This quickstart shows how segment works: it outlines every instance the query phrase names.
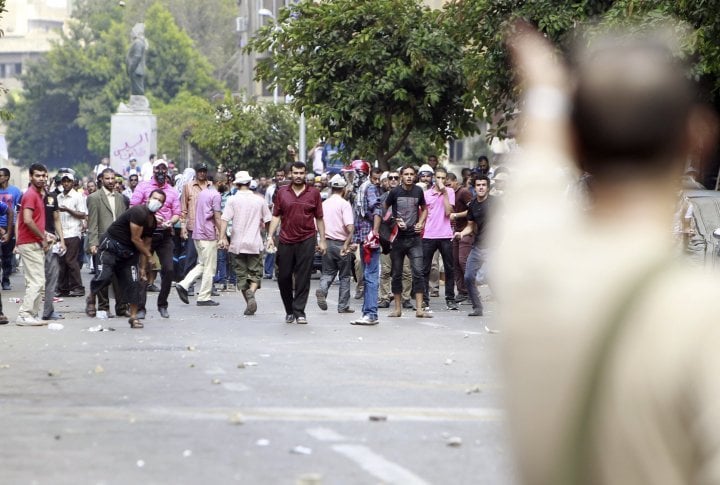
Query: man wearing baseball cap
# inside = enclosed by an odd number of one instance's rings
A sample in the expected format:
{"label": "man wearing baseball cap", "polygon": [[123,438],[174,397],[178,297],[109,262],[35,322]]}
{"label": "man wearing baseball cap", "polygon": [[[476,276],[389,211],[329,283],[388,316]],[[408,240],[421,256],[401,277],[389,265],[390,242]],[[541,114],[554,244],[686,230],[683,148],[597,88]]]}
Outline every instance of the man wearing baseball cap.
{"label": "man wearing baseball cap", "polygon": [[330,179],[329,184],[332,194],[322,203],[325,225],[325,238],[327,245],[327,251],[322,258],[322,275],[320,281],[320,287],[316,291],[317,305],[323,310],[327,310],[328,306],[326,299],[329,289],[337,275],[340,281],[338,303],[338,313],[353,313],[354,311],[348,304],[350,297],[350,287],[352,272],[352,255],[357,247],[351,243],[354,230],[354,221],[352,205],[343,197],[347,183],[342,174],[336,174]]}

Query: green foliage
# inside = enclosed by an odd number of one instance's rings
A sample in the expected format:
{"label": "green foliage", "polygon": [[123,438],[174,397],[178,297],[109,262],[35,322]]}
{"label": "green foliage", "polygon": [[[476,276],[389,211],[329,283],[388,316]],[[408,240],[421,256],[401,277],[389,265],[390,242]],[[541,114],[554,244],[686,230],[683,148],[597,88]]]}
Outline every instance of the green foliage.
{"label": "green foliage", "polygon": [[591,42],[597,27],[618,27],[641,29],[671,24],[679,31],[688,25],[692,30],[685,38],[685,55],[695,58],[694,73],[710,90],[717,106],[720,89],[720,50],[716,41],[720,36],[720,3],[712,1],[665,0],[452,0],[445,5],[442,16],[444,23],[456,40],[467,45],[463,61],[469,89],[465,97],[476,102],[478,115],[495,124],[490,134],[503,135],[515,109],[516,94],[505,43],[506,36],[515,21],[521,19],[529,22],[563,50],[567,50],[576,42]]}
{"label": "green foliage", "polygon": [[[28,66],[22,78],[25,91],[22,98],[15,99],[11,107],[17,118],[9,123],[7,135],[12,155],[24,161],[41,161],[51,166],[68,166],[81,161],[93,164],[109,152],[110,120],[119,103],[129,98],[129,81],[125,68],[125,57],[129,46],[131,26],[122,22],[122,11],[115,2],[87,0],[78,4],[77,19],[71,22],[68,29],[43,60]],[[175,103],[175,98],[183,91],[197,96],[210,94],[220,89],[220,84],[211,77],[212,67],[194,48],[191,39],[176,26],[171,15],[160,3],[155,3],[146,12],[145,33],[150,45],[147,61],[146,92],[152,106],[165,107]],[[171,153],[175,145],[163,147]],[[166,120],[159,118],[160,126]]]}
{"label": "green foliage", "polygon": [[254,103],[248,104],[237,101],[228,96],[223,102],[210,111],[199,113],[200,121],[193,130],[190,140],[197,148],[217,165],[222,164],[224,168],[233,172],[240,170],[248,170],[254,176],[269,173],[285,161],[286,149],[288,145],[294,144],[297,133],[297,120],[285,105],[259,104]]}
{"label": "green foliage", "polygon": [[182,90],[169,104],[155,103],[153,109],[158,118],[158,148],[160,153],[167,154],[171,160],[180,160],[182,155],[180,147],[198,125],[212,121],[212,105],[204,98]]}
{"label": "green foliage", "polygon": [[326,131],[342,138],[351,154],[360,149],[367,150],[367,158],[376,158],[382,165],[403,147],[409,134],[415,129],[424,130],[432,142],[441,145],[448,137],[473,132],[476,128],[465,97],[466,84],[461,62],[462,56],[461,44],[452,39],[439,21],[438,13],[422,6],[418,0],[339,0],[317,3],[306,0],[279,14],[278,24],[263,27],[248,48],[260,52],[270,52],[270,56],[258,63],[257,77],[268,82],[277,82],[283,91],[293,96],[292,107],[317,118]]}

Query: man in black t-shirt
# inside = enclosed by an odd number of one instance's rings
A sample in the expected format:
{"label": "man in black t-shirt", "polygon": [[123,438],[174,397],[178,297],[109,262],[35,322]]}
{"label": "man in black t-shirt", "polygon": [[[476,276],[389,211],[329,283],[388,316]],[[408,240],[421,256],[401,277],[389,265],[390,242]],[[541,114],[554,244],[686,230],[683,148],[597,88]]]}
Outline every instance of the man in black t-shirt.
{"label": "man in black t-shirt", "polygon": [[476,282],[479,274],[481,280],[485,280],[487,253],[486,235],[488,223],[488,214],[493,210],[495,198],[488,195],[490,183],[489,178],[485,175],[480,175],[475,179],[474,186],[476,198],[471,201],[467,210],[467,226],[460,232],[455,232],[454,239],[458,240],[469,234],[474,233],[475,237],[473,245],[467,259],[464,278],[469,297],[473,305],[473,309],[468,316],[483,316],[483,309]]}
{"label": "man in black t-shirt", "polygon": [[56,320],[65,318],[61,314],[54,311],[54,298],[59,272],[61,255],[65,253],[66,249],[60,219],[60,213],[58,210],[57,191],[46,191],[44,198],[45,212],[46,219],[45,224],[45,231],[46,237],[52,244],[51,248],[45,252],[45,262],[44,266],[45,276],[45,298],[43,309],[42,320]]}
{"label": "man in black t-shirt", "polygon": [[141,302],[140,285],[147,285],[146,270],[147,262],[152,256],[150,251],[153,232],[158,225],[154,213],[162,207],[166,199],[165,192],[159,188],[151,192],[145,205],[133,206],[118,217],[101,237],[98,249],[100,262],[98,271],[90,284],[90,292],[86,304],[86,314],[91,317],[96,315],[96,294],[111,284],[113,276],[116,276],[124,293],[122,300],[129,304],[130,312],[129,324],[133,328],[143,328],[143,324],[137,317],[138,306]]}
{"label": "man in black t-shirt", "polygon": [[402,313],[402,282],[403,262],[405,257],[409,257],[412,274],[412,291],[416,299],[416,318],[432,318],[431,314],[423,310],[423,292],[424,288],[423,265],[423,253],[421,236],[427,215],[427,210],[423,190],[415,184],[416,170],[411,166],[405,166],[401,171],[401,185],[391,190],[384,203],[385,210],[392,207],[392,213],[399,230],[398,234],[393,243],[391,251],[392,273],[392,281],[391,286],[395,305],[395,309],[387,316],[392,317],[400,317]]}

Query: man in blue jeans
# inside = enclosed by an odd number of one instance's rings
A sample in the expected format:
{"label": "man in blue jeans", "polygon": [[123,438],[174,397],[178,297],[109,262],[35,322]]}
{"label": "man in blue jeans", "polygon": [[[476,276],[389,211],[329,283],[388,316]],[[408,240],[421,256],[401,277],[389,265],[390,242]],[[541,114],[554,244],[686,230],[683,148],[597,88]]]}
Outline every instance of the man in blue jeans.
{"label": "man in blue jeans", "polygon": [[455,232],[454,239],[458,240],[471,233],[475,233],[475,239],[467,260],[464,278],[469,297],[473,305],[473,309],[468,316],[483,316],[482,304],[476,282],[478,275],[481,280],[485,280],[487,255],[488,251],[486,237],[489,213],[494,209],[494,197],[489,197],[489,178],[485,175],[480,175],[475,179],[474,186],[476,197],[468,206],[467,215],[468,225],[460,232]]}

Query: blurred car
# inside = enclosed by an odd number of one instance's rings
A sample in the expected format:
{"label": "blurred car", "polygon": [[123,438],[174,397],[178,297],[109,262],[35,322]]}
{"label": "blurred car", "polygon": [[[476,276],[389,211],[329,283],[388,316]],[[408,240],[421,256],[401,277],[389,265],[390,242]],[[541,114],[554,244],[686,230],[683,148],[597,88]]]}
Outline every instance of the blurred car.
{"label": "blurred car", "polygon": [[690,258],[692,262],[699,265],[715,267],[716,263],[720,269],[720,231],[716,231],[720,228],[720,191],[708,190],[685,190],[683,194],[683,203],[679,209],[679,220],[677,233],[682,235],[683,252]]}

